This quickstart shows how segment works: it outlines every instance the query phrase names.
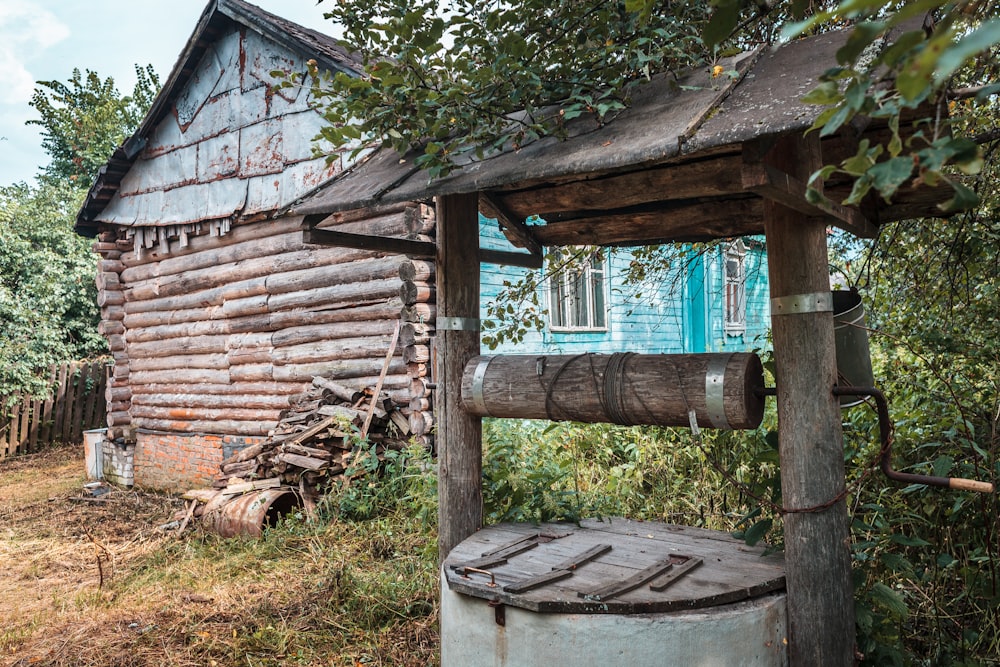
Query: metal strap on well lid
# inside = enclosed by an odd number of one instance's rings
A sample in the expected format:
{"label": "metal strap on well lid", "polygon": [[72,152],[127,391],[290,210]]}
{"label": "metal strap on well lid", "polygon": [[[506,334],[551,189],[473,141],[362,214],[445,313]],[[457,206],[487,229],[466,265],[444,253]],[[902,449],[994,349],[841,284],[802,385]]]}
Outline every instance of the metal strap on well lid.
{"label": "metal strap on well lid", "polygon": [[833,312],[833,300],[832,293],[828,291],[803,294],[791,295],[780,297],[775,297],[770,300],[771,316],[793,314]]}
{"label": "metal strap on well lid", "polygon": [[453,317],[437,317],[436,322],[436,326],[437,330],[455,331],[469,331],[480,332],[480,320],[477,318]]}
{"label": "metal strap on well lid", "polygon": [[705,400],[709,421],[714,428],[727,430],[731,428],[726,416],[724,396],[724,383],[727,366],[733,354],[712,355],[709,359],[706,371],[705,386]]}
{"label": "metal strap on well lid", "polygon": [[495,356],[487,356],[481,358],[475,369],[473,374],[471,391],[473,404],[480,413],[487,415],[492,416],[487,408],[485,400],[483,384],[487,368]]}

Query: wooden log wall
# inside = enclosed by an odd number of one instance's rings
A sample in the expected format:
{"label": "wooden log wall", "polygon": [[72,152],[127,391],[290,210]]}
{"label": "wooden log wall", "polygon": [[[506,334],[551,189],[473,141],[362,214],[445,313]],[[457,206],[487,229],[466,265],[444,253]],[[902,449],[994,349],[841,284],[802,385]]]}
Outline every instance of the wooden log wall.
{"label": "wooden log wall", "polygon": [[[434,423],[430,415],[429,331],[433,318],[433,263],[412,273],[424,287],[413,290],[407,277],[416,260],[371,251],[303,244],[300,216],[234,225],[228,232],[187,236],[184,243],[128,228],[102,234],[93,248],[102,255],[97,281],[101,303],[101,331],[107,336],[115,360],[107,390],[110,437],[129,436],[132,429],[265,436],[292,395],[302,393],[317,375],[359,388],[374,384],[381,374],[396,322],[402,319],[408,331],[420,330],[398,346],[388,368],[383,389],[404,406],[414,435],[426,439]],[[430,206],[406,204],[373,211],[334,214],[320,227],[356,233],[430,239],[434,228],[434,210]]]}

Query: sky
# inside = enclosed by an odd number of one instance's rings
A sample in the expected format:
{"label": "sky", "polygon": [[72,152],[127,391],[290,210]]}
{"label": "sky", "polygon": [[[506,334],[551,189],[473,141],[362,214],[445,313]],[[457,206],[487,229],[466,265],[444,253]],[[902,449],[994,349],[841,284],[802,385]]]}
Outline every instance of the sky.
{"label": "sky", "polygon": [[[26,126],[24,121],[39,117],[29,103],[37,81],[68,80],[74,68],[95,70],[102,78],[112,77],[122,95],[130,93],[135,83],[134,65],[152,64],[163,82],[194,29],[208,0],[0,0],[0,186],[33,179],[48,159],[41,147],[41,138],[37,126]],[[266,10],[300,24],[329,33],[332,25],[323,19],[324,5],[312,0],[248,0]]]}

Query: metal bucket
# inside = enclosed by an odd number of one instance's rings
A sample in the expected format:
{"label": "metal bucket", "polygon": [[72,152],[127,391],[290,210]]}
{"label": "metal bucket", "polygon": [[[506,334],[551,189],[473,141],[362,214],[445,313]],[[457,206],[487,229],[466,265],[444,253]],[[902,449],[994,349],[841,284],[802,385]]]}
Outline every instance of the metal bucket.
{"label": "metal bucket", "polygon": [[299,496],[288,488],[272,488],[252,491],[238,496],[217,496],[207,503],[202,518],[203,527],[224,537],[240,535],[258,537],[262,535],[265,528],[274,526],[280,517],[301,506]]}
{"label": "metal bucket", "polygon": [[[865,315],[860,295],[854,291],[832,291],[838,385],[852,387],[872,387],[874,383]],[[841,396],[840,402],[842,409],[862,403],[863,398],[852,396]]]}

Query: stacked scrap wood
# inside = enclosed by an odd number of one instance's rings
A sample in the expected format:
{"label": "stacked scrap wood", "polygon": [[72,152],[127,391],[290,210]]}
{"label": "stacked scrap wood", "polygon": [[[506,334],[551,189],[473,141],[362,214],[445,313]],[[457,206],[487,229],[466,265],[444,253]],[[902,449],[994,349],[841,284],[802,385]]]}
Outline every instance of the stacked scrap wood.
{"label": "stacked scrap wood", "polygon": [[[281,413],[279,422],[264,441],[245,448],[223,461],[211,489],[189,491],[184,497],[205,504],[217,495],[234,496],[256,490],[286,486],[297,490],[308,511],[316,499],[338,479],[344,479],[356,444],[364,438],[380,458],[387,449],[403,449],[410,434],[409,420],[386,392],[376,392],[374,387],[358,391],[325,378],[315,377],[310,391],[293,398],[290,407]],[[201,507],[196,507],[192,515],[199,516]]]}

